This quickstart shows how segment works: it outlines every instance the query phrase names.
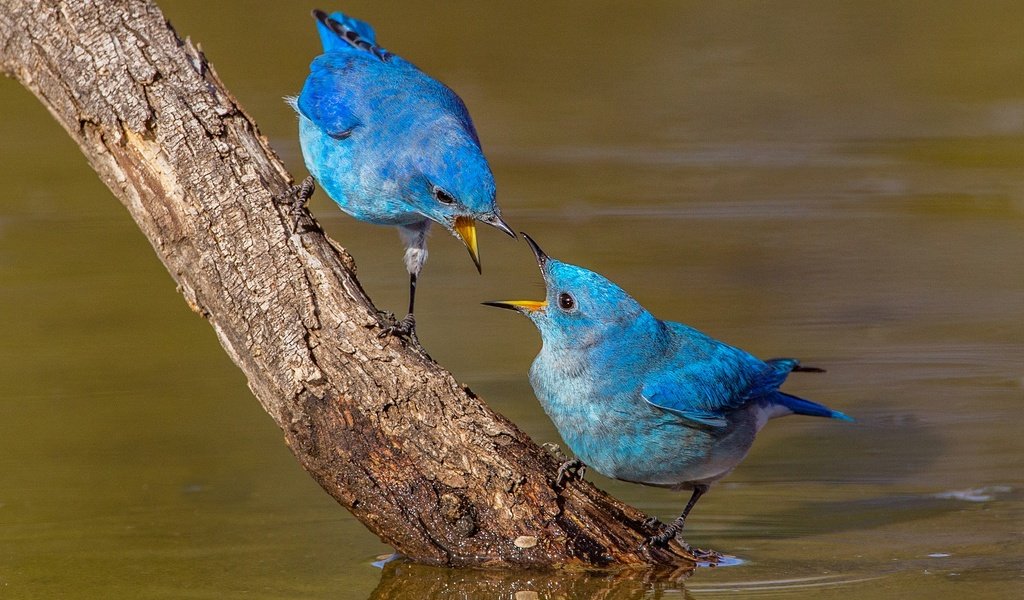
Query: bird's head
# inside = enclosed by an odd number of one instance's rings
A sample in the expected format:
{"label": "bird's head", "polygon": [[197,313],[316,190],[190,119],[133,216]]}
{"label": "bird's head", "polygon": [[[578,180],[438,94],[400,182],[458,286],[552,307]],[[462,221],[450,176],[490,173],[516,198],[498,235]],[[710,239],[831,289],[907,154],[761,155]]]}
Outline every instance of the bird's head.
{"label": "bird's head", "polygon": [[475,226],[476,221],[490,225],[515,238],[515,233],[503,220],[496,202],[494,177],[470,122],[458,128],[449,124],[431,128],[432,134],[422,139],[418,149],[413,155],[415,176],[410,182],[407,197],[420,213],[441,225],[465,244],[478,270],[480,265]]}
{"label": "bird's head", "polygon": [[532,238],[523,232],[524,238],[534,253],[545,284],[546,292],[544,300],[514,300],[485,302],[486,305],[513,310],[529,317],[539,329],[545,342],[560,346],[588,346],[598,342],[611,331],[631,326],[641,317],[649,314],[639,303],[617,285],[595,272],[548,257]]}

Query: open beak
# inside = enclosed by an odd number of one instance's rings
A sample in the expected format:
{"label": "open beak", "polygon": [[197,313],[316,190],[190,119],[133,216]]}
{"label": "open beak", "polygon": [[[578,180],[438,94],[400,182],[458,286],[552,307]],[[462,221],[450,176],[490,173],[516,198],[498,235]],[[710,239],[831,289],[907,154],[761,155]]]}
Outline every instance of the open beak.
{"label": "open beak", "polygon": [[475,222],[472,217],[460,216],[455,219],[454,228],[457,233],[466,246],[473,261],[476,266],[478,273],[482,273],[477,244]]}
{"label": "open beak", "polygon": [[[548,306],[547,301],[519,300],[509,300],[505,301],[491,301],[483,302],[484,305],[511,310],[525,314],[543,310]],[[529,245],[535,256],[542,273],[544,273],[546,264],[549,258],[534,240],[524,232],[520,232],[523,237]]]}
{"label": "open beak", "polygon": [[547,306],[547,301],[515,300],[510,300],[506,301],[491,301],[483,302],[484,305],[512,310],[526,314],[542,310]]}
{"label": "open beak", "polygon": [[534,254],[538,265],[543,273],[545,270],[545,266],[549,258],[546,254],[532,238],[524,232],[520,232],[530,247]]}

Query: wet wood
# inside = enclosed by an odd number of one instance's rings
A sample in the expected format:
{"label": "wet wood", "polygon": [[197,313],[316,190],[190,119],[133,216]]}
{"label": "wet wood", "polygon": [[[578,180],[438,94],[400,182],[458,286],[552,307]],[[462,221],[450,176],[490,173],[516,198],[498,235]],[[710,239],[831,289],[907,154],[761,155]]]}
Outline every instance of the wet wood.
{"label": "wet wood", "polygon": [[563,599],[609,600],[667,598],[690,599],[685,589],[685,580],[693,573],[692,568],[653,567],[645,570],[622,569],[615,571],[568,571],[456,570],[398,562],[385,564],[380,580],[368,600],[408,600],[460,598],[503,598],[519,600]]}
{"label": "wet wood", "polygon": [[384,541],[413,560],[441,565],[578,567],[692,563],[692,556],[679,546],[654,550],[642,547],[645,515],[585,483],[572,482],[562,494],[552,488],[557,462],[419,350],[394,339],[378,340],[379,315],[359,285],[351,257],[310,219],[300,234],[291,233],[289,218],[271,199],[287,190],[292,178],[197,47],[178,36],[154,4],[141,0],[0,0],[0,69],[33,92],[80,147],[88,162],[130,213],[173,278],[188,305],[211,324],[226,352],[245,374],[253,394],[280,427],[293,454],[322,487]]}

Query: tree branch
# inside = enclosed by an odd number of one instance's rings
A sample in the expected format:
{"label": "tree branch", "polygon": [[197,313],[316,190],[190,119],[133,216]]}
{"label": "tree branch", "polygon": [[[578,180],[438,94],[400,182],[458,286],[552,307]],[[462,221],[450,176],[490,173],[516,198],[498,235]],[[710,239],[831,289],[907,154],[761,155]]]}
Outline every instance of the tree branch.
{"label": "tree branch", "polygon": [[398,552],[420,562],[449,565],[591,566],[670,564],[692,566],[694,557],[675,544],[669,549],[642,548],[646,515],[611,498],[585,482],[572,482],[561,495],[551,488],[557,462],[420,351],[394,339],[378,340],[379,315],[357,281],[353,260],[314,223],[300,234],[290,234],[289,219],[272,201],[292,180],[279,160],[196,46],[179,38],[155,5],[145,0],[0,0],[0,68],[33,92],[74,139],[93,168],[135,219],[192,309],[210,322],[225,350],[246,375],[251,390],[284,433],[285,441],[303,466],[327,492]]}

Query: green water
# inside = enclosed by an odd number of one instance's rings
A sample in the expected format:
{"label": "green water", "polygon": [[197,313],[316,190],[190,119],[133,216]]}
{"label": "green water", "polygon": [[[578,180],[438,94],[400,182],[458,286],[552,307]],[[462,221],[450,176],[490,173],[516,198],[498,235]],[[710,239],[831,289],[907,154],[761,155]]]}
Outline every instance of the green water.
{"label": "green water", "polygon": [[[739,566],[700,570],[688,579],[452,571],[399,564],[381,572],[370,563],[388,550],[302,473],[206,324],[188,310],[142,235],[37,101],[10,80],[0,85],[0,598],[407,598],[656,597],[889,598],[1009,598],[1024,595],[1024,34],[1024,4],[970,2],[722,3],[425,3],[416,7],[353,1],[343,7],[373,22],[384,44],[452,85],[470,106],[495,171],[505,217],[556,257],[591,267],[619,282],[658,315],[688,323],[763,356],[798,356],[829,373],[794,377],[786,388],[855,415],[857,425],[796,418],[771,422],[745,462],[701,502],[688,524],[688,540],[741,557]],[[540,282],[527,247],[489,229],[480,233],[485,275],[478,277],[459,242],[435,234],[418,301],[421,338],[433,356],[540,442],[558,439],[525,381],[540,339],[528,321],[478,305],[481,300],[539,295]],[[170,21],[201,46],[297,176],[303,176],[294,119],[280,97],[297,92],[317,47],[306,3],[160,1]],[[397,234],[347,219],[318,194],[311,206],[327,230],[355,254],[364,284],[379,306],[401,312],[407,289]],[[667,520],[686,500],[678,494],[594,477],[598,486]]]}

